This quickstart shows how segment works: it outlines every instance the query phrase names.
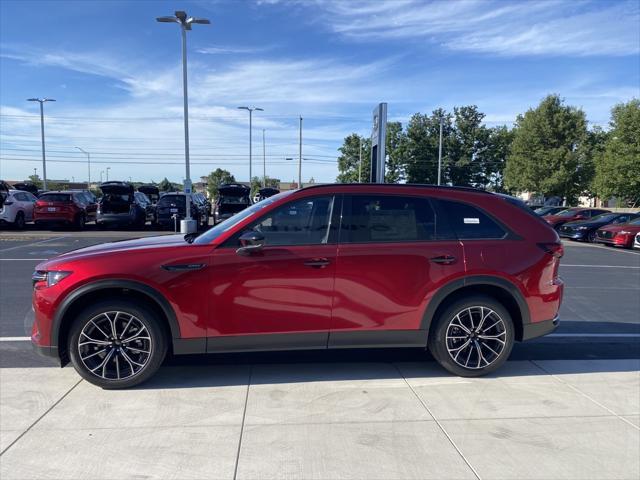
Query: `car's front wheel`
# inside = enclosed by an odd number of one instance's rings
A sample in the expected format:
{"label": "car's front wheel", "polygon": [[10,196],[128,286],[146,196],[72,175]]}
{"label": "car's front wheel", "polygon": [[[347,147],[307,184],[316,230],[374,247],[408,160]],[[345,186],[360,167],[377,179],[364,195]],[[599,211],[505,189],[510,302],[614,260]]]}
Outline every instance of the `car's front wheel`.
{"label": "car's front wheel", "polygon": [[510,355],[514,341],[514,330],[512,318],[502,304],[490,297],[478,295],[453,302],[433,321],[437,322],[431,332],[428,342],[429,350],[443,367],[454,374],[466,377],[482,376],[494,371],[502,365]]}
{"label": "car's front wheel", "polygon": [[68,349],[72,363],[81,376],[92,383],[106,389],[124,388],[134,386],[147,380],[157,371],[165,357],[167,349],[167,339],[159,319],[153,310],[129,301],[113,299],[97,303],[83,310],[77,317],[71,328],[68,344]]}

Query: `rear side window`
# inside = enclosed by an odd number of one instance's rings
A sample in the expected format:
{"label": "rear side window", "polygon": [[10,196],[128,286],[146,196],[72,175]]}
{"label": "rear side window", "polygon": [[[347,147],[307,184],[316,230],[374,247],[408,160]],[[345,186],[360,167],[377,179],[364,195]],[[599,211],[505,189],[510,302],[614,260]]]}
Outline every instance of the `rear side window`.
{"label": "rear side window", "polygon": [[176,205],[183,206],[185,205],[185,196],[169,195],[165,195],[161,197],[158,203],[158,206],[162,206],[164,207],[172,205]]}
{"label": "rear side window", "polygon": [[46,194],[42,196],[38,199],[47,202],[70,202],[71,200],[71,195],[69,194]]}
{"label": "rear side window", "polygon": [[387,195],[355,195],[350,197],[351,208],[349,213],[343,217],[341,241],[351,243],[365,243],[426,241],[453,238],[453,235],[449,232],[437,221],[436,214],[428,198],[420,197],[410,197]]}
{"label": "rear side window", "polygon": [[500,239],[506,236],[506,231],[486,214],[477,208],[468,204],[452,201],[438,200],[440,212],[446,217],[450,226],[459,239]]}

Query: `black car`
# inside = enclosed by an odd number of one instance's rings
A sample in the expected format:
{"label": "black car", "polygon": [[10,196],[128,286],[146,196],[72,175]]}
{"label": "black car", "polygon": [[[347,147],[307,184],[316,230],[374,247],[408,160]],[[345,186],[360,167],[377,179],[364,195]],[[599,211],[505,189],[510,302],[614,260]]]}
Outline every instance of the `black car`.
{"label": "black car", "polygon": [[258,201],[261,201],[265,199],[280,193],[280,192],[277,188],[267,187],[263,187],[258,190]]}
{"label": "black car", "polygon": [[[173,229],[175,228],[179,229],[179,222],[186,217],[186,196],[183,192],[164,193],[160,198],[156,204],[154,224],[160,227]],[[192,219],[196,220],[197,225],[201,225],[202,221],[200,210],[192,198],[190,206],[190,212]]]}
{"label": "black car", "polygon": [[138,192],[144,193],[149,200],[150,200],[151,204],[155,206],[160,197],[160,193],[158,187],[151,185],[142,185],[137,188]]}
{"label": "black car", "polygon": [[147,220],[152,219],[153,212],[150,200],[143,193],[134,191],[134,187],[130,183],[117,181],[103,182],[99,187],[103,194],[99,201],[97,208],[96,223],[101,226],[133,226],[141,229],[146,224]]}
{"label": "black car", "polygon": [[21,183],[16,183],[13,185],[13,189],[22,191],[26,191],[37,197],[38,197],[40,192],[39,193],[38,187],[34,184],[30,182],[19,182]]}
{"label": "black car", "polygon": [[559,206],[543,206],[538,208],[537,207],[534,211],[538,216],[554,215],[562,211],[567,209],[569,207]]}
{"label": "black car", "polygon": [[230,217],[243,210],[251,205],[250,194],[250,188],[242,184],[224,184],[219,187],[214,209],[214,225]]}
{"label": "black car", "polygon": [[585,240],[592,242],[596,242],[596,231],[603,226],[611,224],[624,224],[639,217],[638,213],[604,213],[586,220],[582,220],[564,223],[558,230],[560,237],[567,238],[574,240]]}
{"label": "black car", "polygon": [[191,194],[192,200],[196,205],[200,213],[200,217],[202,221],[203,226],[207,226],[209,217],[211,213],[211,205],[203,194],[199,192],[195,192]]}

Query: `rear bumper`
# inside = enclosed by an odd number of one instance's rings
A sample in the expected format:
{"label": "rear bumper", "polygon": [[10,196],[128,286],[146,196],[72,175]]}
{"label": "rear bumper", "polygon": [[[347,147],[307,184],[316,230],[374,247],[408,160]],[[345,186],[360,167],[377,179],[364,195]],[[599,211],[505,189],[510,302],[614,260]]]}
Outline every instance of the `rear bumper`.
{"label": "rear bumper", "polygon": [[523,325],[523,336],[522,340],[525,341],[544,336],[548,334],[553,332],[558,327],[560,322],[558,315],[551,320],[544,321],[527,324]]}
{"label": "rear bumper", "polygon": [[96,223],[101,224],[120,224],[124,225],[134,223],[135,217],[128,213],[124,214],[101,214],[97,215],[96,219]]}

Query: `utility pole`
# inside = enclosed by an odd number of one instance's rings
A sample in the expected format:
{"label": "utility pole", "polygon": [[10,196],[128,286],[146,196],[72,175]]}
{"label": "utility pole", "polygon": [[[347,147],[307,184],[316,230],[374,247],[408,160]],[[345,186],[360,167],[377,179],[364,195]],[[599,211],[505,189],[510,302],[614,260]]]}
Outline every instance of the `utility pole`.
{"label": "utility pole", "polygon": [[39,102],[40,109],[41,125],[41,140],[42,152],[43,174],[43,190],[47,190],[47,182],[46,165],[45,144],[44,121],[43,104],[46,102],[55,102],[55,99],[47,98],[30,98],[26,101],[34,101]]}
{"label": "utility pole", "polygon": [[106,170],[106,180],[108,183],[109,179],[109,172],[111,167],[107,167]]}
{"label": "utility pole", "polygon": [[298,176],[298,180],[299,188],[302,188],[302,127],[303,119],[301,115],[299,118],[299,157]]}
{"label": "utility pole", "polygon": [[87,189],[90,190],[91,182],[91,170],[90,157],[90,153],[77,146],[75,148],[87,155],[88,167],[88,176]]}
{"label": "utility pole", "polygon": [[249,113],[249,184],[251,187],[252,177],[252,115],[253,111],[264,111],[264,109],[257,107],[239,106],[238,109],[247,110]]}
{"label": "utility pole", "polygon": [[263,143],[263,187],[267,188],[266,181],[266,157],[265,136],[265,129],[262,129],[263,139],[262,137]]}
{"label": "utility pole", "polygon": [[437,181],[437,185],[440,186],[441,184],[441,174],[442,152],[442,145],[443,129],[443,125],[444,119],[442,115],[440,116],[439,139],[439,145],[438,164]]}
{"label": "utility pole", "polygon": [[362,137],[359,136],[359,172],[358,183],[362,183]]}
{"label": "utility pole", "polygon": [[197,227],[196,223],[191,217],[191,187],[189,153],[188,107],[187,74],[187,54],[186,41],[187,43],[186,31],[192,29],[192,24],[210,24],[209,19],[191,17],[187,16],[186,12],[182,11],[176,11],[174,16],[168,16],[155,18],[158,22],[167,23],[178,23],[181,28],[182,50],[183,91],[184,115],[185,160],[186,177],[185,180],[185,197],[186,210],[185,219],[181,221],[181,233],[191,233],[196,231]]}

